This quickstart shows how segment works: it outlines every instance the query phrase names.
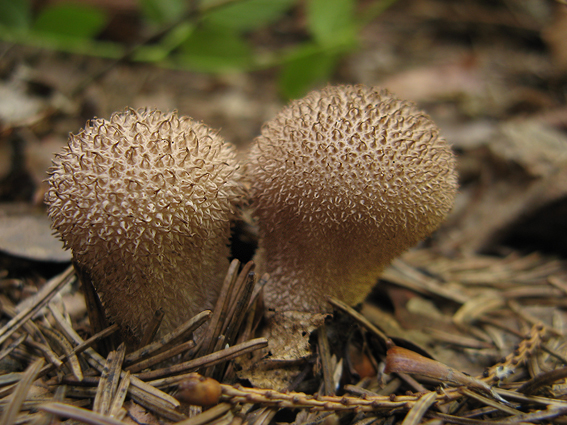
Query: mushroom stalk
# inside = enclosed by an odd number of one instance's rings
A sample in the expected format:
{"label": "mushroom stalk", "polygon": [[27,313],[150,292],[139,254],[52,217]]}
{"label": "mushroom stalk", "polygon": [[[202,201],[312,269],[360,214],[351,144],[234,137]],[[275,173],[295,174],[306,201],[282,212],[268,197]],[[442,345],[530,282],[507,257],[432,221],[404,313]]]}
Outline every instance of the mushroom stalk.
{"label": "mushroom stalk", "polygon": [[400,100],[387,91],[363,86],[330,86],[292,102],[263,127],[251,150],[247,176],[251,183],[251,198],[260,231],[259,251],[256,258],[257,271],[271,274],[264,291],[266,307],[283,311],[295,310],[315,313],[331,311],[326,299],[331,295],[352,306],[363,301],[377,281],[380,274],[391,260],[433,232],[445,218],[451,209],[457,188],[454,155],[432,120],[412,103]]}
{"label": "mushroom stalk", "polygon": [[95,118],[80,133],[70,136],[68,146],[56,157],[48,179],[49,187],[45,198],[53,227],[73,254],[74,261],[88,273],[110,319],[120,325],[130,343],[137,343],[157,310],[161,308],[165,313],[160,330],[161,334],[169,331],[199,312],[213,307],[228,266],[230,224],[243,193],[240,170],[237,164],[234,149],[206,125],[174,113],[129,109],[121,113],[114,113],[109,120]]}

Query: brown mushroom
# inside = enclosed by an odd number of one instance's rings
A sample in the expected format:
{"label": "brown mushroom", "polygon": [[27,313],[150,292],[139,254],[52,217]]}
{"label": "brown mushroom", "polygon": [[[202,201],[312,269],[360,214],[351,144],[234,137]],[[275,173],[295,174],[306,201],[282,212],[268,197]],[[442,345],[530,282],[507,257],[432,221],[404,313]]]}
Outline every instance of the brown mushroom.
{"label": "brown mushroom", "polygon": [[110,319],[119,324],[131,341],[138,342],[158,308],[166,311],[161,326],[161,333],[167,332],[200,311],[211,308],[216,300],[228,265],[230,221],[243,194],[241,176],[234,149],[205,124],[172,113],[128,109],[123,112],[113,114],[109,120],[94,119],[78,134],[70,136],[68,146],[55,159],[48,178],[49,187],[45,198],[53,227],[73,254],[74,261],[88,273]]}
{"label": "brown mushroom", "polygon": [[330,295],[352,305],[363,301],[377,281],[382,270],[398,255],[432,233],[440,224],[451,210],[457,187],[454,155],[432,120],[412,103],[398,99],[387,91],[363,86],[329,86],[292,102],[263,127],[251,150],[248,177],[251,183],[251,197],[260,232],[259,252],[256,259],[258,271],[271,274],[264,291],[266,307],[282,311],[326,312],[330,310],[327,300]]}

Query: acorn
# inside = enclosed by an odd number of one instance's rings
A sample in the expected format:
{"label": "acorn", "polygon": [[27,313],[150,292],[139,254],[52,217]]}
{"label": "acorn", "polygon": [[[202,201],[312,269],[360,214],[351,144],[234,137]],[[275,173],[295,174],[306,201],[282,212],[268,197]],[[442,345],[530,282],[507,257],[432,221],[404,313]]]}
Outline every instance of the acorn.
{"label": "acorn", "polygon": [[222,394],[222,388],[219,382],[212,378],[203,376],[195,373],[189,376],[178,384],[178,391],[175,396],[180,401],[188,404],[206,407],[217,405]]}

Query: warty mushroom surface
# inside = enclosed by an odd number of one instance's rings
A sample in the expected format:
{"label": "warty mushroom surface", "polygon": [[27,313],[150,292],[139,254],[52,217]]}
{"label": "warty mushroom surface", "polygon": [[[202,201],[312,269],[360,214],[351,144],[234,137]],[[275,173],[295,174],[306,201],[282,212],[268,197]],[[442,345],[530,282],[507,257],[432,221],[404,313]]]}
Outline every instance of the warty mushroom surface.
{"label": "warty mushroom surface", "polygon": [[454,154],[432,119],[410,102],[398,99],[386,90],[359,85],[355,86],[329,86],[292,102],[263,126],[250,151],[247,177],[251,184],[250,195],[260,234],[259,250],[256,256],[257,272],[271,274],[264,291],[266,307],[280,311],[327,312],[331,310],[327,300],[330,295],[352,305],[363,301],[377,281],[382,270],[398,255],[432,233],[446,217],[452,207],[457,188]]}
{"label": "warty mushroom surface", "polygon": [[171,330],[198,312],[213,307],[228,267],[230,222],[244,193],[234,149],[209,127],[188,117],[179,117],[176,112],[165,113],[155,110],[136,110],[128,109],[107,119],[93,119],[80,133],[70,135],[68,146],[55,159],[47,180],[49,187],[45,197],[53,227],[73,254],[75,263],[88,272],[109,318],[119,324],[131,345],[135,345],[140,339],[156,311],[162,307],[165,313],[160,329],[161,334]]}

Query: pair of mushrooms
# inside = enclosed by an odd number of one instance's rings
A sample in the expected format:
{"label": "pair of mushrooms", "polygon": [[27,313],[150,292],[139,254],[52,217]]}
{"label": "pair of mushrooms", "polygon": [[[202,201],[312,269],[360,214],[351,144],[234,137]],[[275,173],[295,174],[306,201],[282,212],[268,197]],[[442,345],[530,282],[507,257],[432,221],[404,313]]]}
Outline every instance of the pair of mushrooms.
{"label": "pair of mushrooms", "polygon": [[256,261],[259,272],[271,274],[264,291],[265,306],[281,311],[329,312],[328,297],[333,296],[353,305],[362,301],[376,282],[381,271],[392,259],[434,231],[451,209],[457,186],[454,155],[432,120],[411,103],[397,99],[387,91],[361,86],[330,86],[293,101],[265,125],[250,151],[245,173],[239,165],[233,148],[208,126],[173,113],[131,109],[112,115],[111,120],[94,119],[78,135],[71,135],[68,147],[54,159],[46,200],[54,228],[73,253],[74,261],[88,272],[108,314],[133,340],[138,341],[158,308],[166,312],[161,328],[165,333],[197,313],[214,305],[227,268],[230,224],[240,204],[248,195],[258,221],[260,240]]}

